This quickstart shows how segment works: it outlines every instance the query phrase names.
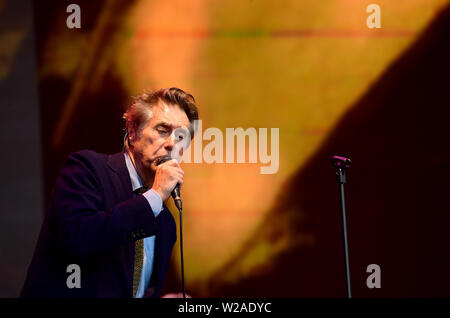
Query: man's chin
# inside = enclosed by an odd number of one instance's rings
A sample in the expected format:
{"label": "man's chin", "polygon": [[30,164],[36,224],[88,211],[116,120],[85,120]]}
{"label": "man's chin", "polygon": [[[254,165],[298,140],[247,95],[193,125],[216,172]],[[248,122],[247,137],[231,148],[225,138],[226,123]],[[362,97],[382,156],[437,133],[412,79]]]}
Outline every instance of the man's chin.
{"label": "man's chin", "polygon": [[165,161],[161,161],[161,157],[163,156],[159,156],[157,157],[151,161],[149,168],[153,173],[156,173],[157,167],[163,162]]}
{"label": "man's chin", "polygon": [[147,169],[153,173],[157,172],[156,171],[157,165],[157,161],[153,160],[147,168]]}

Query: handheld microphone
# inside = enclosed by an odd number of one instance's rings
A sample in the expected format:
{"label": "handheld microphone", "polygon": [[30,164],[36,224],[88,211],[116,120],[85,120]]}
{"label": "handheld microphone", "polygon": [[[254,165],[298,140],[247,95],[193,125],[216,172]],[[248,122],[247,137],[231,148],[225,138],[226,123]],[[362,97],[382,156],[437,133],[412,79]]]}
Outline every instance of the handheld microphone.
{"label": "handheld microphone", "polygon": [[[180,195],[180,186],[178,183],[173,190],[172,189],[171,195],[173,198],[176,206],[181,213],[182,210],[182,203]],[[159,157],[157,164],[158,165],[162,164],[163,163],[172,159],[170,155],[167,155]]]}

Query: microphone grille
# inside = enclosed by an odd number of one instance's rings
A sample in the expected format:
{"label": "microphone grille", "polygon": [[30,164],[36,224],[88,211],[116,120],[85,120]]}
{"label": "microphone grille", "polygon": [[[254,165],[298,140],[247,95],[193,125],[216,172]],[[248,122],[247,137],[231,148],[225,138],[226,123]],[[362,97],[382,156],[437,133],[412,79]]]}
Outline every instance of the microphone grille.
{"label": "microphone grille", "polygon": [[159,156],[161,157],[157,158],[157,165],[159,165],[163,163],[172,159],[170,155],[165,155],[163,156]]}

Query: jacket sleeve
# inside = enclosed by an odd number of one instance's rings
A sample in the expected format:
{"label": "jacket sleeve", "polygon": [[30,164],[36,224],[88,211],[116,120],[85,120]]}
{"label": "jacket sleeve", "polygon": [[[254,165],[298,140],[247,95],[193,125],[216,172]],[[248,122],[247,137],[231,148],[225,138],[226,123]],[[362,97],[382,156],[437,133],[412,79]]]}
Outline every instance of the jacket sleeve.
{"label": "jacket sleeve", "polygon": [[113,248],[154,234],[158,231],[159,221],[162,211],[159,216],[155,217],[147,200],[141,195],[122,202],[107,210],[104,209],[103,196],[96,170],[94,161],[88,159],[80,153],[76,153],[70,156],[61,170],[56,183],[53,202],[56,218],[58,233],[63,245],[68,252],[78,259],[83,260]]}

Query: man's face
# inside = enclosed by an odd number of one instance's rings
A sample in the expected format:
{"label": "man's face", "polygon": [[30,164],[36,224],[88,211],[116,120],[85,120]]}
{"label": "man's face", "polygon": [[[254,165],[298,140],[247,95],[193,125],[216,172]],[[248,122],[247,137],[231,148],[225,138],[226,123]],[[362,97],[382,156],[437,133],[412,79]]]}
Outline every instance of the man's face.
{"label": "man's face", "polygon": [[173,158],[180,160],[183,153],[183,145],[186,145],[186,138],[189,139],[189,121],[187,116],[183,110],[177,105],[168,105],[161,102],[154,106],[151,110],[153,114],[139,136],[135,132],[131,136],[131,145],[130,150],[134,158],[135,164],[139,174],[145,179],[150,175],[155,174],[157,163],[157,159],[162,156],[171,154]]}

